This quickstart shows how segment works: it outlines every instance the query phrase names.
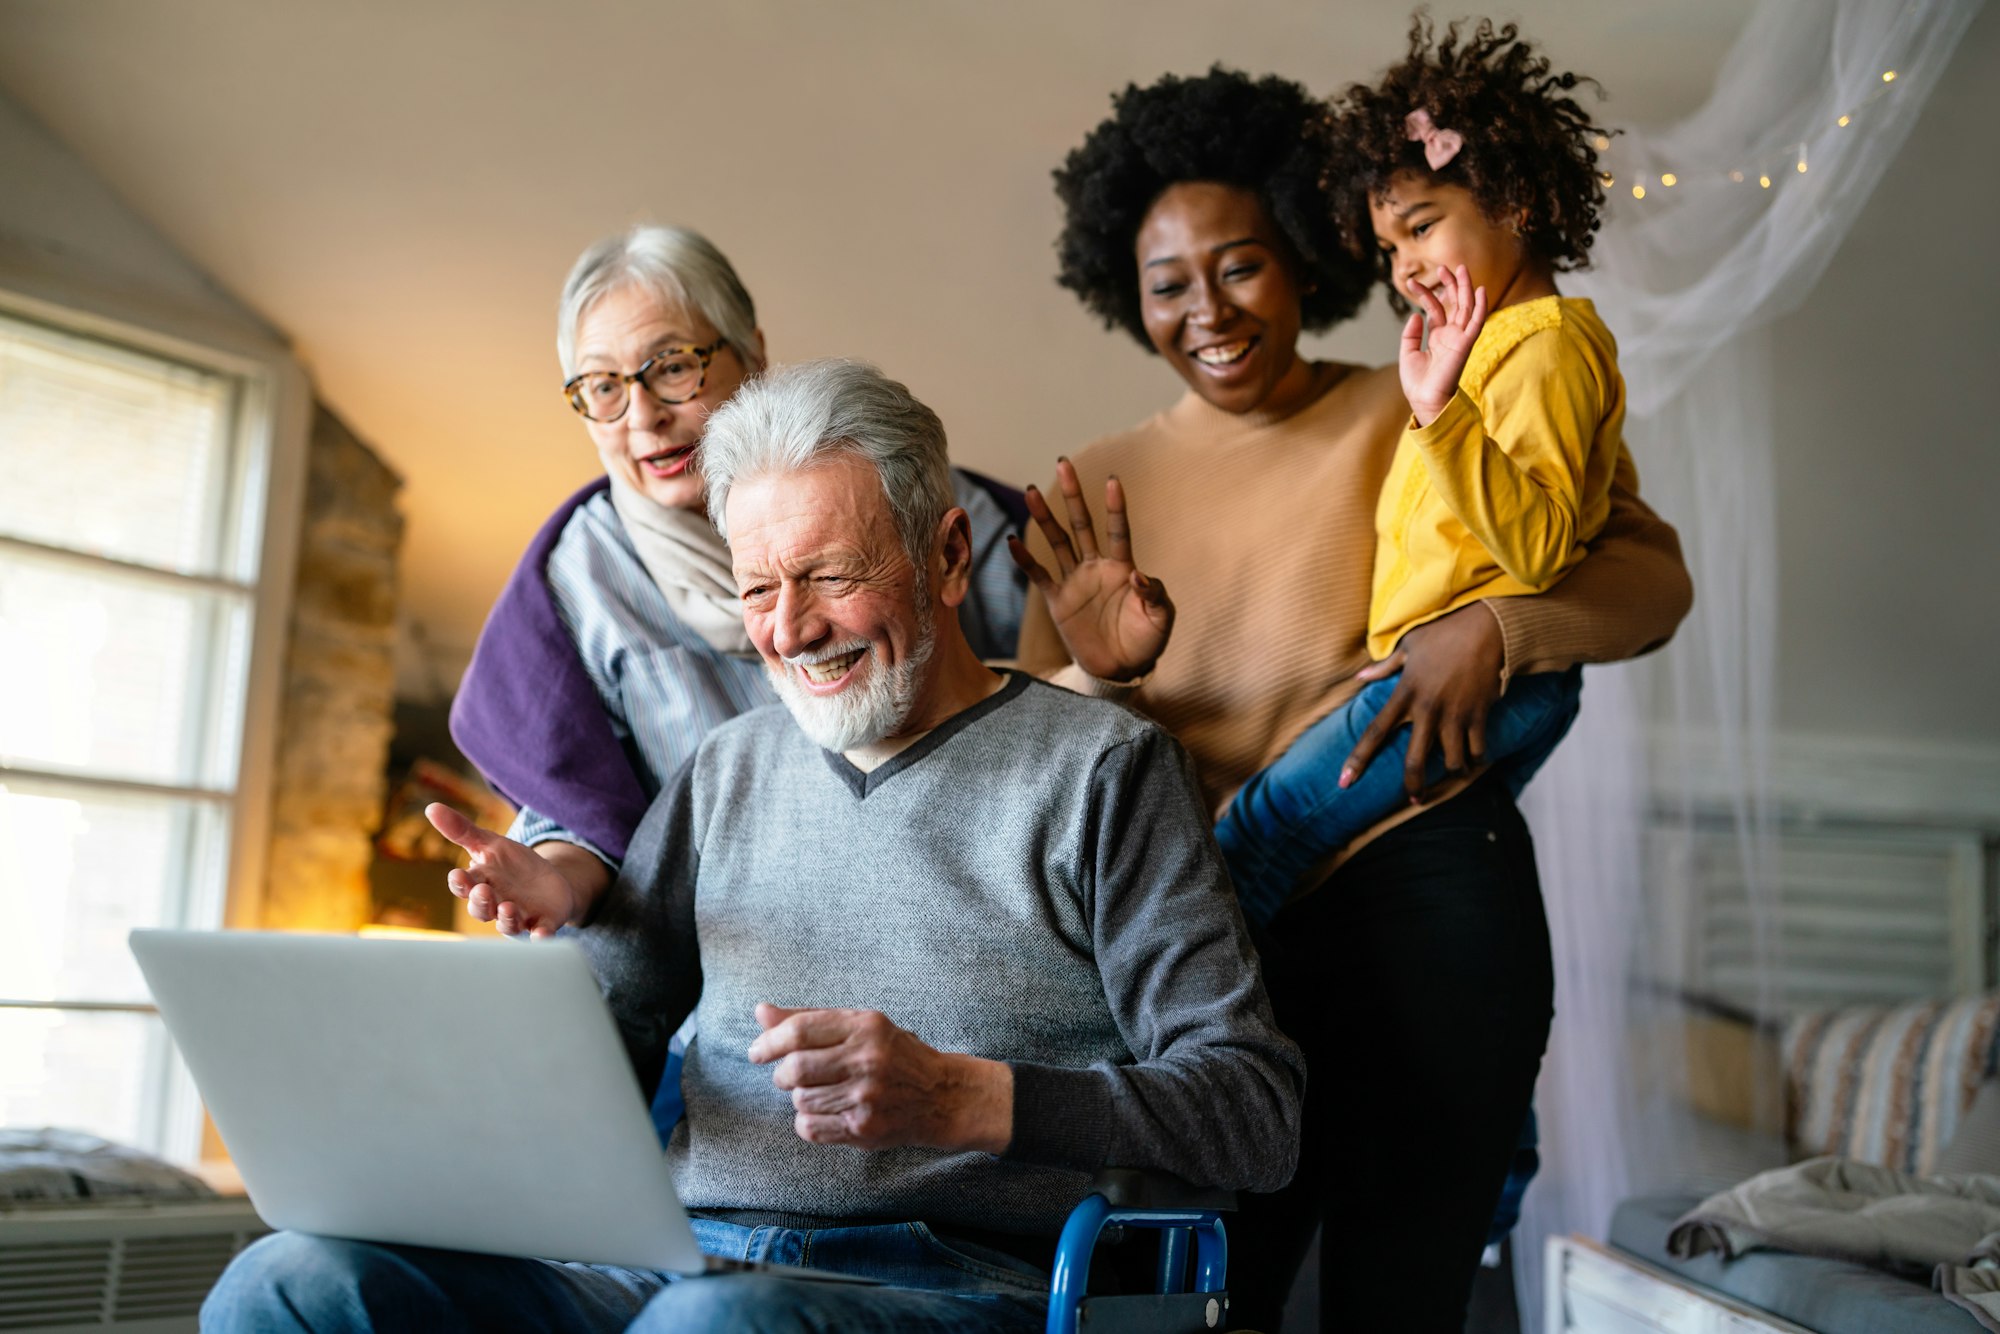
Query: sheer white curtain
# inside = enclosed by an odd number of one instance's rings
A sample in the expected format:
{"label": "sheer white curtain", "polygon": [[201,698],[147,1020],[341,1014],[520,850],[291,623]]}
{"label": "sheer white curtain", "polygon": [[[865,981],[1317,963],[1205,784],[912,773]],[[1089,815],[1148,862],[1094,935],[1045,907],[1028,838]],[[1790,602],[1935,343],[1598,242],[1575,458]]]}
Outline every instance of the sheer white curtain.
{"label": "sheer white curtain", "polygon": [[1697,779],[1750,884],[1750,978],[1736,998],[1757,1007],[1756,960],[1769,964],[1775,906],[1768,796],[1777,601],[1771,421],[1775,396],[1764,343],[1766,327],[1806,298],[1902,142],[1981,0],[1762,0],[1721,67],[1709,102],[1680,124],[1619,134],[1603,157],[1613,199],[1589,272],[1565,280],[1565,290],[1592,298],[1616,335],[1629,394],[1627,433],[1650,502],[1679,528],[1696,588],[1696,605],[1671,646],[1645,663],[1590,669],[1579,723],[1524,796],[1547,900],[1557,965],[1556,1020],[1538,1094],[1544,1168],[1527,1197],[1515,1254],[1525,1328],[1537,1327],[1542,1309],[1542,1241],[1572,1230],[1602,1237],[1619,1197],[1682,1179],[1693,1165],[1691,1125],[1683,1111],[1679,989],[1701,984],[1684,970],[1705,927],[1698,887],[1646,860],[1647,827],[1691,818]]}

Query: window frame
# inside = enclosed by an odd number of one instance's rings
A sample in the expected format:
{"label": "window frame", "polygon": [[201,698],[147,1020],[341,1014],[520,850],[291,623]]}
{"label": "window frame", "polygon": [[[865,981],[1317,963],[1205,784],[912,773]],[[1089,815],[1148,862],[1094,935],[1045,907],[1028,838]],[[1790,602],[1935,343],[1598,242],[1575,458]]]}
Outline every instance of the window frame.
{"label": "window frame", "polygon": [[[230,929],[253,929],[262,922],[285,665],[290,636],[313,404],[310,382],[281,336],[248,315],[156,299],[136,290],[106,288],[100,280],[21,258],[0,246],[0,315],[79,338],[103,342],[233,377],[239,386],[233,421],[235,464],[223,504],[232,521],[222,540],[223,565],[219,575],[163,575],[141,564],[7,538],[9,549],[76,569],[190,587],[226,588],[247,599],[251,625],[240,717],[234,730],[234,783],[227,791],[20,767],[0,769],[29,789],[192,798],[221,805],[228,825],[219,917],[210,923]],[[200,1104],[157,1060],[148,1072],[162,1144],[192,1154],[202,1152]],[[154,1014],[150,1005],[5,996],[7,1009]]]}

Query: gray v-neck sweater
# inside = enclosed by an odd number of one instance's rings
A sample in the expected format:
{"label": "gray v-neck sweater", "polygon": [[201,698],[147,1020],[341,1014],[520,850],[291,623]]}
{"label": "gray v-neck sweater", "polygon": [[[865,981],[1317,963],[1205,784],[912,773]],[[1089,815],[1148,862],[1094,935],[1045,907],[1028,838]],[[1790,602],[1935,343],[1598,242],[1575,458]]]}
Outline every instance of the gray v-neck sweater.
{"label": "gray v-neck sweater", "polygon": [[[692,1008],[698,1021],[681,1079],[688,1111],[668,1150],[685,1205],[815,1220],[924,1220],[998,1231],[1053,1233],[1084,1190],[1088,1172],[1107,1165],[1162,1170],[1202,1185],[1270,1191],[1289,1179],[1296,1159],[1303,1058],[1276,1028],[1185,752],[1158,727],[1115,705],[1078,696],[1017,673],[1007,685],[868,774],[811,743],[781,705],[750,712],[716,729],[655,802],[583,939],[644,1083],[658,1079],[668,1039]],[[873,1008],[936,1048],[1010,1062],[1014,1079],[1014,1140],[1004,1155],[913,1148],[872,1151],[807,1143],[794,1134],[790,1097],[747,1058],[758,1000],[788,1007]]]}

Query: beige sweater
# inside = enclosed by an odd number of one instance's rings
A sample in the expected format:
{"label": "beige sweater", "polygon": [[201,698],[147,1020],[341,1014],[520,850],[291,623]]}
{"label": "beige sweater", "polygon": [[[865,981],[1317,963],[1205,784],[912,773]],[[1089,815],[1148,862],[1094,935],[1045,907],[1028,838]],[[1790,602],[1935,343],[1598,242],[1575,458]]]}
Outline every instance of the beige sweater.
{"label": "beige sweater", "polygon": [[[1354,673],[1369,662],[1366,639],[1374,551],[1376,500],[1408,411],[1394,370],[1322,366],[1329,387],[1316,401],[1284,420],[1226,414],[1192,394],[1132,429],[1103,438],[1071,457],[1100,522],[1104,480],[1114,472],[1125,485],[1138,567],[1163,582],[1178,611],[1170,645],[1129,703],[1167,728],[1193,754],[1207,801],[1217,811],[1246,779],[1276,759],[1306,728],[1355,693]],[[1508,675],[1632,657],[1666,642],[1692,601],[1676,533],[1637,499],[1637,476],[1627,459],[1612,482],[1610,516],[1584,562],[1547,594],[1489,600],[1502,626]],[[1018,651],[1023,666],[1046,677],[1069,661],[1040,596],[1032,591]],[[1031,525],[1029,549],[1050,565],[1048,546]]]}

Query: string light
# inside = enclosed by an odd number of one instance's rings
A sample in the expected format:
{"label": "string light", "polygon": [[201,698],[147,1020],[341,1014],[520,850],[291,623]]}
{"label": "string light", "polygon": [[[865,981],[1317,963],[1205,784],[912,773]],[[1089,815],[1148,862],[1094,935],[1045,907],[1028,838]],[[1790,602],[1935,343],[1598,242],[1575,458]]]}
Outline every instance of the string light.
{"label": "string light", "polygon": [[[1855,119],[1873,103],[1892,92],[1888,86],[1899,80],[1899,71],[1892,69],[1882,71],[1880,78],[1882,85],[1837,117],[1835,127],[1841,129],[1849,128]],[[1771,170],[1783,171],[1780,167],[1756,172],[1737,167],[1726,172],[1729,182],[1741,184],[1754,175],[1760,188],[1768,190],[1774,187]],[[1809,141],[1795,144],[1794,170],[1798,175],[1809,172]],[[1659,188],[1670,189],[1681,183],[1678,174],[1671,172],[1661,172],[1658,176]],[[1646,199],[1647,189],[1643,174],[1630,188],[1634,200]],[[1610,135],[1596,133],[1591,142],[1600,151],[1610,148]],[[1614,173],[1601,170],[1598,178],[1607,189],[1615,184]],[[1698,182],[1706,177],[1699,173],[1696,178]]]}

